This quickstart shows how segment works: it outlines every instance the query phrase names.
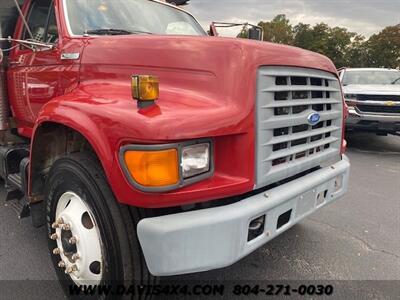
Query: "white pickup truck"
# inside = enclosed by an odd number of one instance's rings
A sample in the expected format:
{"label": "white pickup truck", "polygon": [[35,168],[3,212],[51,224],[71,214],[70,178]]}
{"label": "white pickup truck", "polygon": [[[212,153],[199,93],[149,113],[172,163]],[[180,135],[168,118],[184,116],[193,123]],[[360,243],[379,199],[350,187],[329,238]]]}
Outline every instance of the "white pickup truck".
{"label": "white pickup truck", "polygon": [[349,116],[347,119],[347,130],[352,131],[360,130],[374,132],[380,135],[385,135],[389,134],[400,135],[400,71],[393,69],[376,69],[372,68],[356,69],[345,68],[339,70],[339,73],[343,88],[344,97],[349,108]]}

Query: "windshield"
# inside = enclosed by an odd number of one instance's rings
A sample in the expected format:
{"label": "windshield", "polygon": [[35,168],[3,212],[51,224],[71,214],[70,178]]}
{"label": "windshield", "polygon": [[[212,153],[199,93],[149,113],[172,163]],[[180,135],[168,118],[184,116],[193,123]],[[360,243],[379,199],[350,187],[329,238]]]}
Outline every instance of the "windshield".
{"label": "windshield", "polygon": [[82,35],[86,33],[93,34],[132,34],[147,34],[170,35],[206,35],[206,33],[195,19],[189,14],[176,8],[152,1],[146,0],[64,0],[64,4],[67,10],[69,25],[73,35]]}
{"label": "windshield", "polygon": [[343,85],[381,85],[400,84],[400,71],[386,71],[378,70],[376,71],[366,70],[364,71],[349,71],[345,72],[343,79]]}

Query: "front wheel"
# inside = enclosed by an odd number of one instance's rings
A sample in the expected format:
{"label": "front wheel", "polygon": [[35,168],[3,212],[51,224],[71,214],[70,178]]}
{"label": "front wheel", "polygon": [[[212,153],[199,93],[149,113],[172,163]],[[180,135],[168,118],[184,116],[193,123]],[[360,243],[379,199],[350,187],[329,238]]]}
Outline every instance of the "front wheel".
{"label": "front wheel", "polygon": [[118,286],[122,284],[143,285],[154,284],[155,278],[149,274],[137,237],[136,230],[137,222],[142,218],[141,211],[135,208],[119,205],[109,187],[99,163],[92,156],[84,154],[74,154],[62,158],[56,161],[50,170],[46,185],[46,209],[49,240],[48,244],[51,256],[56,272],[65,292],[69,295],[71,286],[102,285]]}

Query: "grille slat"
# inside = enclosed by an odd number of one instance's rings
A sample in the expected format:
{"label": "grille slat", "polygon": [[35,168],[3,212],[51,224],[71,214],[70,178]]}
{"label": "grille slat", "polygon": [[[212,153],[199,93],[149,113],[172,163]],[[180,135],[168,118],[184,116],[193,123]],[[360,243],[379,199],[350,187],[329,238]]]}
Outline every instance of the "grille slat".
{"label": "grille slat", "polygon": [[310,132],[312,132],[312,136],[317,135],[329,133],[336,131],[340,129],[340,127],[333,126],[331,127],[324,127],[320,129],[316,129],[311,131],[308,130],[300,133],[295,133],[291,135],[289,135],[277,137],[272,138],[268,143],[264,144],[264,146],[282,143],[284,142],[288,142],[292,140],[296,140],[304,138],[310,137]]}
{"label": "grille slat", "polygon": [[358,94],[357,97],[357,99],[362,101],[366,100],[379,101],[400,101],[400,95],[370,95]]}
{"label": "grille slat", "polygon": [[284,107],[302,105],[326,104],[341,104],[341,101],[331,99],[315,98],[314,99],[300,100],[288,100],[280,102],[273,102],[261,107],[261,108],[266,109],[274,107]]}
{"label": "grille slat", "polygon": [[[261,67],[258,72],[257,103],[257,136],[256,188],[270,184],[318,166],[335,157],[340,158],[340,152],[342,128],[342,96],[338,79],[330,73],[312,69],[285,67]],[[320,120],[316,125],[307,120],[316,113],[320,114]]]}
{"label": "grille slat", "polygon": [[338,92],[341,90],[339,89],[322,86],[304,86],[296,85],[292,86],[286,85],[287,86],[279,85],[281,86],[276,86],[268,88],[262,90],[262,92],[300,92],[313,91],[334,92]]}
{"label": "grille slat", "polygon": [[387,106],[361,105],[357,105],[357,107],[360,111],[365,112],[373,113],[394,114],[400,114],[400,106]]}
{"label": "grille slat", "polygon": [[337,138],[331,137],[329,138],[320,140],[315,142],[305,143],[305,144],[293,147],[287,150],[281,150],[276,152],[272,155],[265,159],[264,162],[269,161],[270,161],[288,156],[292,155],[309,150],[335,142],[339,139]]}
{"label": "grille slat", "polygon": [[[261,69],[259,73],[261,76],[265,76],[270,77],[268,76],[279,77],[291,77],[295,76],[300,77],[305,77],[318,78],[325,79],[331,81],[337,81],[336,77],[328,73],[323,72],[323,73],[317,70],[300,68],[287,68],[283,68],[279,70],[278,68],[270,68],[269,70],[265,69]],[[291,69],[289,73],[284,69]]]}

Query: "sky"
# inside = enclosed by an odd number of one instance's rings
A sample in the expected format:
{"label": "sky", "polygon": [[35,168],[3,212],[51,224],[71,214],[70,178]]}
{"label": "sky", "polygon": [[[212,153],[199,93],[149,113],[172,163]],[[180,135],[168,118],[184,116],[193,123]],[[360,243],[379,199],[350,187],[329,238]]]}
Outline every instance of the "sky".
{"label": "sky", "polygon": [[[324,22],[332,26],[346,27],[351,31],[357,32],[367,37],[382,30],[384,27],[400,23],[400,0],[191,0],[189,5],[184,8],[191,12],[206,29],[212,21],[243,22],[257,23],[262,20],[267,21],[279,14],[285,14],[294,26],[300,22],[314,24]],[[225,31],[224,35],[232,35],[237,33],[232,31]]]}

